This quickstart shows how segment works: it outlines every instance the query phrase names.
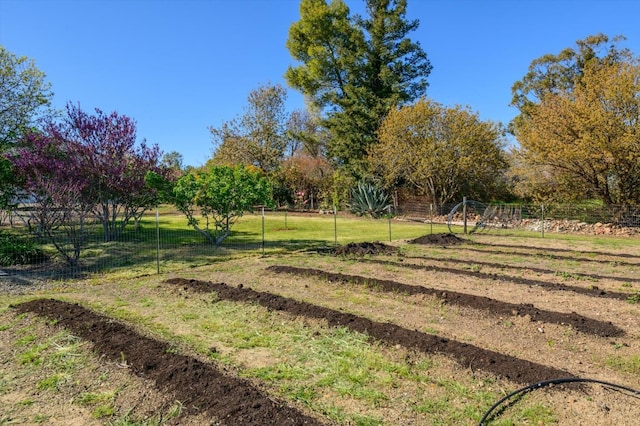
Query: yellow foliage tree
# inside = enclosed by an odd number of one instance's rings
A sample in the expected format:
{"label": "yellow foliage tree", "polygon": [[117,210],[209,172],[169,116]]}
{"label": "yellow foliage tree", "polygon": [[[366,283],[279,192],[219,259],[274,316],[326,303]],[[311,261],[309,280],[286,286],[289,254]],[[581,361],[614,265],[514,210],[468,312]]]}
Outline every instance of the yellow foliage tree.
{"label": "yellow foliage tree", "polygon": [[535,195],[546,194],[548,198],[575,199],[597,198],[606,204],[640,204],[640,68],[637,63],[628,61],[608,63],[594,60],[586,64],[580,78],[570,90],[560,90],[547,93],[537,105],[529,107],[527,119],[520,120],[514,129],[520,145],[521,170],[534,171],[539,182],[531,189]]}
{"label": "yellow foliage tree", "polygon": [[496,123],[481,121],[477,115],[465,107],[445,107],[430,100],[422,99],[415,104],[391,111],[381,126],[378,135],[379,142],[370,151],[369,160],[373,168],[383,179],[388,188],[407,183],[428,196],[438,206],[460,199],[464,196],[485,200],[494,198],[507,164],[505,153],[502,126]]}

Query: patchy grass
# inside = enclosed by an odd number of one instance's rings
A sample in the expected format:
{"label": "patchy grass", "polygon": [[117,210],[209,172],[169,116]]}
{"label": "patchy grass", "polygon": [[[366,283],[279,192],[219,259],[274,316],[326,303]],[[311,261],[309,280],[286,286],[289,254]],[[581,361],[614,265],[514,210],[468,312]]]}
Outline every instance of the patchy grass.
{"label": "patchy grass", "polygon": [[[54,297],[80,304],[132,325],[142,333],[171,343],[171,352],[188,354],[223,367],[260,385],[271,394],[335,424],[475,424],[492,404],[517,386],[514,382],[475,371],[472,361],[460,365],[440,355],[428,355],[371,341],[366,335],[329,327],[321,320],[296,317],[248,303],[221,301],[213,294],[196,294],[183,289],[170,289],[161,282],[168,277],[177,276],[242,285],[413,329],[479,346],[594,377],[606,369],[611,381],[638,387],[640,330],[635,303],[520,284],[509,279],[522,278],[553,284],[558,283],[604,291],[626,291],[633,299],[640,262],[640,249],[626,241],[582,238],[529,238],[476,235],[469,237],[473,243],[457,247],[405,246],[403,241],[393,241],[404,248],[401,255],[368,256],[366,263],[357,258],[341,259],[297,249],[320,237],[333,241],[333,217],[326,216],[311,224],[290,215],[287,230],[279,230],[281,218],[267,217],[267,223],[280,241],[268,247],[264,259],[259,252],[235,252],[225,248],[213,255],[195,244],[184,248],[190,259],[165,259],[165,268],[174,272],[156,275],[153,266],[123,268],[27,296],[3,296],[0,307],[0,398],[12,398],[6,414],[0,414],[0,425],[14,418],[28,424],[54,422],[63,418],[71,400],[79,424],[163,424],[181,413],[181,403],[150,391],[147,384],[128,375],[125,362],[115,365],[96,359],[89,344],[57,329],[53,323],[13,314],[10,305],[36,297]],[[439,288],[442,292],[458,291],[561,311],[571,310],[620,325],[628,333],[614,345],[608,339],[588,336],[561,325],[539,324],[517,315],[498,317],[409,294],[386,294],[378,288],[271,274],[264,271],[271,264],[297,265]],[[562,390],[529,394],[504,410],[491,424],[566,424],[575,412],[594,417],[602,403],[610,409],[609,419],[625,418],[625,404],[632,410],[638,406],[622,397],[618,403],[594,392],[591,402],[581,393]],[[359,225],[344,220],[341,226],[355,228],[362,240],[388,240],[388,228],[372,220]],[[250,243],[261,224],[260,216],[247,216],[238,223],[238,242]],[[426,229],[422,224],[410,224],[397,235],[418,236]],[[602,275],[597,282],[580,274]],[[601,269],[616,267],[609,278]],[[579,249],[601,252],[583,255]],[[155,412],[149,419],[142,412]],[[199,266],[187,267],[195,259]],[[566,400],[576,401],[569,409]],[[636,255],[636,259],[616,255]],[[469,274],[482,272],[482,278]]]}

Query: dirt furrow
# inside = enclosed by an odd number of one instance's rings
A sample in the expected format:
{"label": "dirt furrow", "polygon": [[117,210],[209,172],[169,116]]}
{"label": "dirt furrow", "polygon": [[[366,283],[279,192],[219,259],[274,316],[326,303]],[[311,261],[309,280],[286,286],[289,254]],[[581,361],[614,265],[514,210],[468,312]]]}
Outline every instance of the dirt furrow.
{"label": "dirt furrow", "polygon": [[234,425],[322,425],[320,421],[282,403],[278,403],[247,381],[224,373],[211,364],[204,363],[194,358],[173,353],[168,344],[141,335],[134,330],[107,317],[100,315],[77,304],[72,304],[52,299],[39,299],[17,305],[16,308],[19,313],[31,312],[54,320],[61,326],[82,338],[92,342],[96,352],[115,362],[127,365],[131,372],[141,377],[154,380],[159,390],[173,394],[184,405],[183,415],[205,412],[222,424]]}
{"label": "dirt furrow", "polygon": [[603,290],[596,286],[592,286],[588,288],[544,281],[518,277],[506,276],[490,273],[431,265],[421,265],[383,260],[371,259],[359,259],[358,262],[367,263],[384,264],[394,266],[426,271],[441,272],[500,282],[539,287],[545,290],[556,291],[567,291],[592,297],[625,301],[631,297],[635,297],[636,293],[629,293]]}
{"label": "dirt furrow", "polygon": [[207,293],[215,292],[219,299],[243,302],[253,302],[270,309],[286,312],[293,315],[326,320],[330,326],[338,327],[342,326],[361,333],[390,345],[399,345],[425,353],[446,355],[464,367],[482,371],[520,383],[527,384],[562,377],[575,377],[571,373],[548,366],[482,348],[439,336],[407,329],[391,323],[380,323],[366,318],[265,292],[256,291],[242,286],[232,287],[223,283],[216,283],[178,278],[172,278],[164,282],[182,287],[185,291],[191,289],[195,291]]}
{"label": "dirt furrow", "polygon": [[[481,261],[476,259],[470,260],[466,260],[449,257],[415,256],[403,256],[403,260],[407,260],[428,261],[442,263],[451,262],[457,264],[462,264],[470,266],[480,266],[503,270],[506,269],[520,272],[523,271],[529,271],[542,274],[551,275],[557,275],[565,271],[554,270],[536,267],[531,265],[521,266],[510,265],[505,263],[500,263]],[[624,283],[636,282],[640,283],[640,277],[631,277],[627,276],[621,277],[609,275],[588,274],[575,272],[569,272],[570,275],[579,279],[594,280],[605,280],[616,281]],[[410,265],[410,267],[416,266],[420,265]]]}
{"label": "dirt furrow", "polygon": [[539,309],[532,304],[517,304],[504,302],[486,297],[473,295],[451,291],[447,291],[415,285],[409,285],[398,282],[345,274],[328,272],[316,269],[274,265],[266,269],[275,272],[318,277],[333,283],[347,283],[364,285],[388,292],[402,293],[407,295],[420,294],[430,295],[449,303],[460,306],[486,311],[495,316],[510,315],[525,316],[529,315],[532,321],[540,321],[572,326],[577,331],[602,337],[615,337],[624,335],[624,331],[610,322],[596,320],[574,313],[564,313]]}

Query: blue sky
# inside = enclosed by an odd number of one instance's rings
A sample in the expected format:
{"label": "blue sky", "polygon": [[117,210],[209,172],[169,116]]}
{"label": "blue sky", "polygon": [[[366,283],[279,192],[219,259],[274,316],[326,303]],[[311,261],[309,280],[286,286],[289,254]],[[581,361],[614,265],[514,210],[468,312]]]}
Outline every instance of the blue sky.
{"label": "blue sky", "polygon": [[[86,112],[98,107],[106,112],[116,111],[137,120],[138,137],[159,145],[164,152],[179,151],[187,165],[203,165],[213,155],[209,126],[217,127],[243,113],[249,92],[266,83],[287,85],[282,75],[293,61],[285,46],[289,25],[299,19],[299,0],[0,0],[0,44],[16,55],[32,57],[53,86],[55,107],[62,109],[67,102],[79,103]],[[467,105],[484,119],[508,123],[517,112],[509,104],[512,84],[524,76],[531,61],[547,53],[555,53],[575,45],[575,41],[597,33],[627,36],[624,46],[640,55],[640,0],[409,0],[407,18],[420,20],[420,28],[410,36],[421,43],[433,66],[426,96],[445,105]],[[302,95],[290,89],[287,104],[290,111],[303,107]],[[364,0],[346,0],[352,11],[362,12]]]}

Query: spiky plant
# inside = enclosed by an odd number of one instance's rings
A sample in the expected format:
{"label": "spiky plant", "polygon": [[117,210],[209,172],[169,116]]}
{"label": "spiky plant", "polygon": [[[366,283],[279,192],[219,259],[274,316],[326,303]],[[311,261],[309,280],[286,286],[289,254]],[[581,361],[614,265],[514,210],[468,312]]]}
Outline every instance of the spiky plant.
{"label": "spiky plant", "polygon": [[357,187],[352,189],[351,194],[351,201],[348,206],[351,212],[359,216],[369,216],[375,218],[381,217],[388,212],[391,204],[389,195],[387,194],[381,189],[367,182],[359,182]]}

